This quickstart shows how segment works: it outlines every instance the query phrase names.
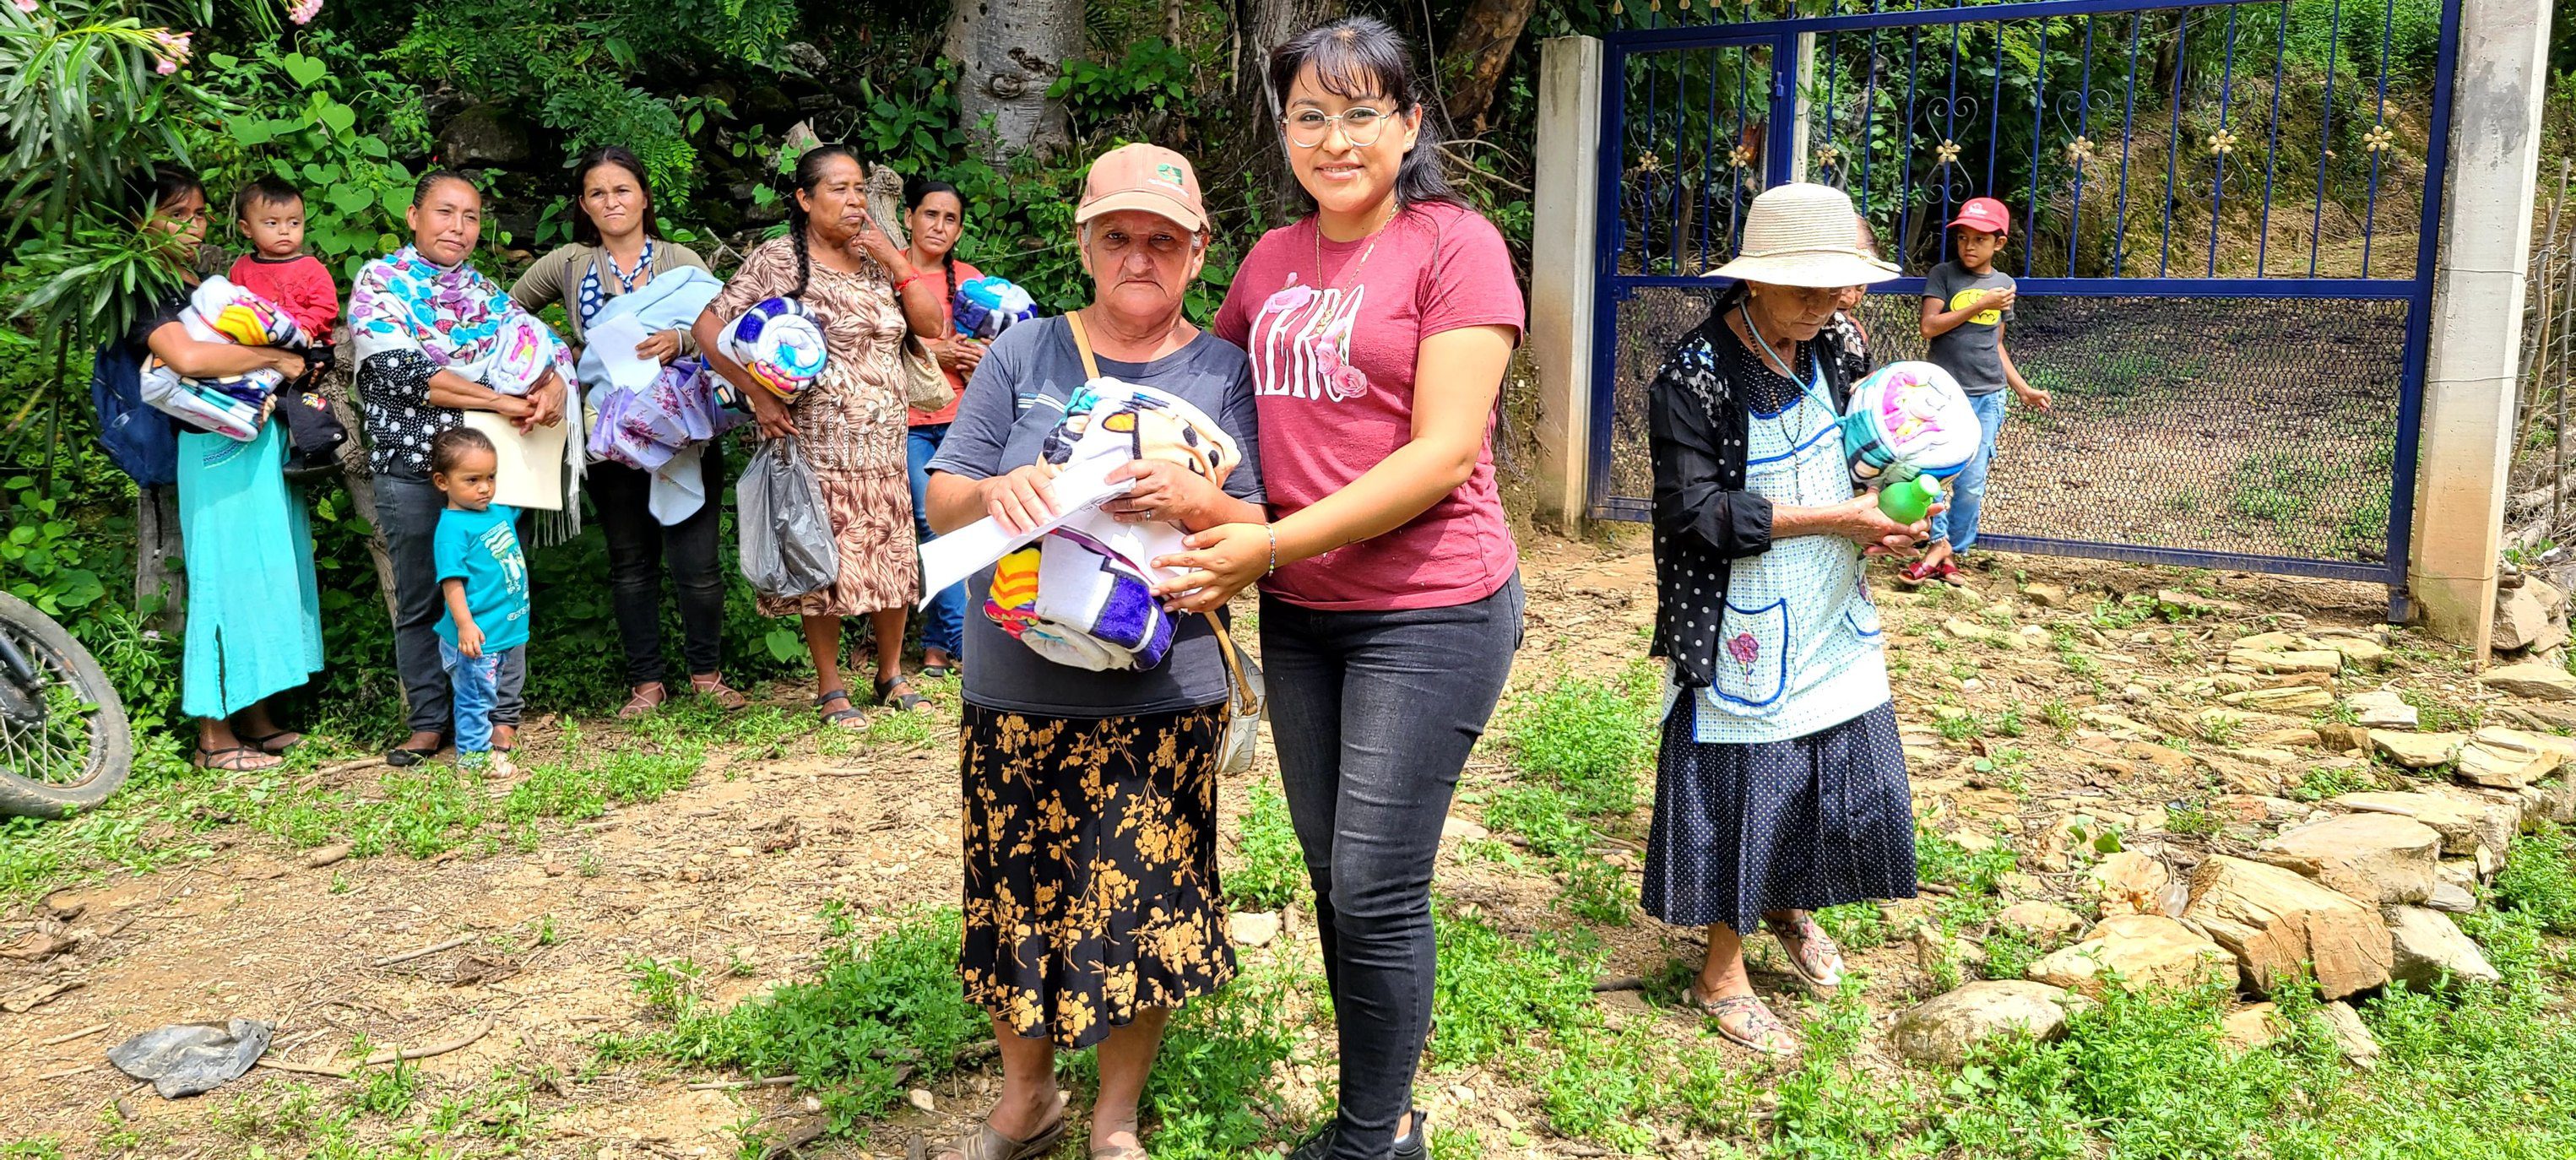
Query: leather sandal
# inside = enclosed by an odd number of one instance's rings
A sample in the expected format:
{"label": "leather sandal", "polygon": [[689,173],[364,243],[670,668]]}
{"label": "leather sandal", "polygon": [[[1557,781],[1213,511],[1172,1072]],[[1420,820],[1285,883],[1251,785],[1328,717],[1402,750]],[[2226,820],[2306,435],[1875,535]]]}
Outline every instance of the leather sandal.
{"label": "leather sandal", "polygon": [[726,685],[721,676],[702,678],[693,675],[690,679],[692,691],[713,701],[720,708],[729,712],[741,710],[749,706],[748,698],[740,692]]}
{"label": "leather sandal", "polygon": [[963,1160],[1040,1160],[1050,1154],[1066,1132],[1069,1120],[1063,1108],[1070,1095],[1059,1091],[1055,1113],[1050,1122],[1029,1138],[1017,1140],[1004,1135],[992,1127],[988,1120],[980,1125],[975,1134],[959,1138],[933,1155],[943,1157],[953,1155]]}
{"label": "leather sandal", "polygon": [[280,729],[264,734],[255,736],[236,733],[237,737],[246,745],[252,746],[272,755],[282,755],[304,741],[304,735],[295,731]]}
{"label": "leather sandal", "polygon": [[1684,1003],[1712,1016],[1710,1021],[1723,1037],[1758,1053],[1775,1057],[1787,1057],[1797,1054],[1801,1045],[1794,1032],[1762,1003],[1758,996],[1747,994],[1712,1000],[1702,994],[1695,983],[1684,987]]}
{"label": "leather sandal", "polygon": [[617,710],[616,717],[620,720],[636,720],[653,714],[668,698],[667,688],[660,682],[646,682],[632,691],[629,699]]}
{"label": "leather sandal", "polygon": [[[814,699],[814,705],[822,711],[822,719],[826,724],[841,728],[856,729],[865,724],[866,712],[857,708],[847,706],[848,694],[847,689],[834,689],[822,693]],[[833,700],[841,700],[846,704],[843,709],[833,710],[826,708]]]}
{"label": "leather sandal", "polygon": [[1844,981],[1844,962],[1838,947],[1809,913],[1792,922],[1782,922],[1767,918],[1763,920],[1764,927],[1778,939],[1792,973],[1809,988],[1821,993],[1830,992]]}
{"label": "leather sandal", "polygon": [[398,746],[387,751],[384,756],[385,763],[389,766],[397,768],[405,768],[417,765],[434,758],[439,751],[444,748],[445,743],[443,738],[439,744],[425,750]]}
{"label": "leather sandal", "polygon": [[891,679],[881,679],[874,682],[875,703],[908,712],[927,707],[929,702],[910,687],[908,678],[899,676]]}
{"label": "leather sandal", "polygon": [[198,749],[195,756],[195,762],[199,768],[211,771],[247,772],[271,769],[284,764],[276,755],[251,745],[238,745],[212,750]]}

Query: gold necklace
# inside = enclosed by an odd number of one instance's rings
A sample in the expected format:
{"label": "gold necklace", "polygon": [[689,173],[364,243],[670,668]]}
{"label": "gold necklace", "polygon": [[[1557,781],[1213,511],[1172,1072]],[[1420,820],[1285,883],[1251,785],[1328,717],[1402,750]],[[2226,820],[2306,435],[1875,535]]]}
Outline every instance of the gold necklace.
{"label": "gold necklace", "polygon": [[[1341,289],[1341,278],[1336,278],[1327,283],[1322,267],[1321,243],[1323,239],[1320,210],[1316,216],[1313,239],[1314,280],[1324,291]],[[1343,274],[1354,274],[1362,269],[1373,253],[1379,236],[1389,226],[1400,211],[1399,208],[1391,210],[1366,237],[1368,243],[1363,249],[1357,261],[1344,269]]]}

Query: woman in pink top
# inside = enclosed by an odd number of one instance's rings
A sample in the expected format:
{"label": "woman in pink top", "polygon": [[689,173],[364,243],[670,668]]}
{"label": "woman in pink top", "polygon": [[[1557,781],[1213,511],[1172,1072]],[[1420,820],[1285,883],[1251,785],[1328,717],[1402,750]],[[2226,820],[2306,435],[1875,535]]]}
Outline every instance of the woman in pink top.
{"label": "woman in pink top", "polygon": [[1524,320],[1523,298],[1499,231],[1457,199],[1445,179],[1407,46],[1385,23],[1359,16],[1320,27],[1279,48],[1268,63],[1288,161],[1316,212],[1259,240],[1239,267],[1213,330],[1250,354],[1271,524],[1229,524],[1197,534],[1171,563],[1196,570],[1165,586],[1187,611],[1213,607],[1256,579],[1262,583],[1262,645],[1284,787],[1310,872],[1340,1035],[1340,1110],[1335,1120],[1291,1155],[1297,1160],[1375,1160],[1426,1155],[1410,1089],[1429,1022],[1435,970],[1430,888],[1439,837],[1459,772],[1497,703],[1522,632],[1517,557],[1495,483],[1490,438],[1501,381]]}

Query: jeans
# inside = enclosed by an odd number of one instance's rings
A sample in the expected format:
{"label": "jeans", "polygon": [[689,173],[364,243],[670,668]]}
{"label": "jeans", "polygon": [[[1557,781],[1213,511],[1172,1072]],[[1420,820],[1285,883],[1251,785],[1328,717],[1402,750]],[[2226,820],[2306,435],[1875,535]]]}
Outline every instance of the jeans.
{"label": "jeans", "polygon": [[455,747],[463,767],[481,768],[490,749],[497,703],[505,689],[514,701],[518,698],[525,672],[523,645],[498,652],[486,650],[479,657],[467,658],[453,645],[440,638],[437,651],[451,683],[455,720]]}
{"label": "jeans", "polygon": [[1313,884],[1325,969],[1339,1024],[1340,1101],[1333,1158],[1379,1160],[1389,1154],[1398,1120],[1412,1106],[1412,1084],[1430,1022],[1435,976],[1435,945],[1430,889],[1442,829],[1459,774],[1499,700],[1522,632],[1523,593],[1517,577],[1485,599],[1458,606],[1398,611],[1317,611],[1264,595],[1260,625],[1272,728],[1285,796]]}
{"label": "jeans", "polygon": [[[436,573],[433,546],[436,526],[447,499],[425,478],[380,474],[374,477],[377,528],[386,541],[395,580],[393,627],[396,667],[404,688],[408,727],[412,732],[447,734],[454,723],[452,696],[435,628],[445,608]],[[489,718],[493,725],[517,725],[521,716],[520,683],[505,679]]]}
{"label": "jeans", "polygon": [[1951,482],[1948,510],[1931,518],[1928,537],[1934,541],[1948,540],[1954,554],[1966,552],[1975,542],[1991,463],[2007,413],[2007,392],[1999,391],[1968,397],[1982,429],[1978,452]]}
{"label": "jeans", "polygon": [[[937,452],[949,429],[948,423],[909,427],[907,441],[907,467],[917,536],[924,544],[934,538],[926,514],[927,465]],[[925,651],[939,649],[953,659],[960,655],[967,594],[964,582],[940,592],[927,609],[922,626],[922,644]]]}
{"label": "jeans", "polygon": [[723,471],[721,444],[710,441],[700,460],[706,502],[693,515],[675,525],[662,525],[647,508],[653,474],[613,462],[592,463],[584,479],[606,539],[616,618],[626,660],[627,683],[632,686],[665,680],[661,609],[662,576],[666,562],[676,591],[683,634],[683,655],[690,675],[717,672],[720,667],[725,586],[718,559]]}

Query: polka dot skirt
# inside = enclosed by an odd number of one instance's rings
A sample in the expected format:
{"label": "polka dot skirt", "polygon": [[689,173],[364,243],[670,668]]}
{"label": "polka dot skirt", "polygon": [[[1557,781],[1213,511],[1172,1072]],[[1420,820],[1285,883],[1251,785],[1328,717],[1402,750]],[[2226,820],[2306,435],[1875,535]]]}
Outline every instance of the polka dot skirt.
{"label": "polka dot skirt", "polygon": [[1902,748],[1892,704],[1884,704],[1844,723],[1792,740],[1751,744],[1704,744],[1693,741],[1693,701],[1682,698],[1663,724],[1655,808],[1645,864],[1642,906],[1650,915],[1680,926],[1727,925],[1742,933],[1757,929],[1762,911],[1816,908],[1866,900],[1913,897],[1916,893],[1912,816]]}

